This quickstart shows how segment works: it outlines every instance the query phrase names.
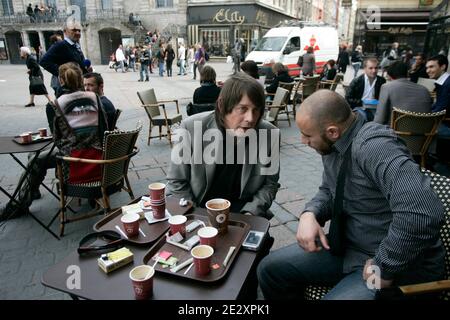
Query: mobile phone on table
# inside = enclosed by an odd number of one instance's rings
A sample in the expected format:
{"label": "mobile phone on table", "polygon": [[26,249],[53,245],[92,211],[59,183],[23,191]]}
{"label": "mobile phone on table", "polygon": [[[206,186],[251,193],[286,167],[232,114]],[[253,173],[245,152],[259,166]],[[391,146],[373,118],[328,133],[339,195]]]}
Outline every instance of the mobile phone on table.
{"label": "mobile phone on table", "polygon": [[260,250],[259,249],[263,241],[265,236],[264,232],[254,230],[250,230],[245,239],[242,245],[244,247],[243,248],[254,251]]}

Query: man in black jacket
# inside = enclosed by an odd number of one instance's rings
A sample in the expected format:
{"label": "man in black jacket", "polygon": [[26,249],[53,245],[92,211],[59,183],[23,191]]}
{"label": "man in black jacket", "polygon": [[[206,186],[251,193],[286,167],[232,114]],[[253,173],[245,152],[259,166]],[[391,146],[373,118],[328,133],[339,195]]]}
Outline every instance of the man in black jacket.
{"label": "man in black jacket", "polygon": [[[381,86],[387,81],[384,78],[377,75],[378,69],[378,63],[377,59],[373,58],[369,58],[363,61],[364,70],[363,68],[364,74],[354,78],[350,84],[345,97],[347,101],[350,105],[352,109],[365,111],[361,109],[363,105],[362,100],[379,99],[380,91]],[[367,112],[363,112],[368,119],[369,120],[373,120],[373,115]]]}
{"label": "man in black jacket", "polygon": [[58,42],[51,46],[40,62],[40,64],[45,70],[58,77],[58,67],[68,62],[73,62],[79,65],[84,74],[90,72],[84,63],[85,58],[81,49],[79,41],[81,36],[81,23],[72,20],[65,23],[64,28],[64,41]]}

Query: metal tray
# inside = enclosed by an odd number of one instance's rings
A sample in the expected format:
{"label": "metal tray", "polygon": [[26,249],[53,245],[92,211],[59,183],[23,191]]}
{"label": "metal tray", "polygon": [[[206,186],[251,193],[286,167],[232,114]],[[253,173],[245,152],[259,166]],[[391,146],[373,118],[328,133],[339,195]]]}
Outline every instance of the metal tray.
{"label": "metal tray", "polygon": [[[174,276],[196,280],[204,282],[212,282],[217,281],[225,276],[233,263],[248,232],[251,227],[246,223],[241,221],[229,220],[228,232],[223,235],[218,235],[216,246],[211,261],[211,266],[217,263],[220,267],[216,269],[211,268],[211,272],[205,276],[197,276],[193,265],[187,274],[184,274],[188,267],[182,269],[175,273],[170,271],[170,267],[162,268],[160,263],[156,264],[155,269],[158,272],[169,274]],[[144,264],[153,265],[155,261],[151,259],[157,252],[165,250],[171,252],[173,256],[178,257],[178,265],[191,257],[190,252],[182,249],[166,242],[165,235],[146,253],[143,259]],[[186,215],[188,224],[194,220],[201,220],[208,226],[208,217],[203,215],[190,214]],[[230,246],[236,247],[226,267],[223,266],[224,259],[228,253]],[[186,240],[196,234],[199,228],[196,229],[186,234]]]}
{"label": "metal tray", "polygon": [[[144,219],[140,221],[140,228],[146,236],[145,238],[140,232],[135,238],[124,239],[127,241],[136,244],[148,244],[153,242],[156,240],[169,229],[169,224],[167,220],[151,224],[150,224]],[[123,226],[120,220],[122,213],[121,207],[118,209],[99,221],[94,226],[94,231],[100,231],[111,230],[117,232],[116,225],[120,227],[123,232]],[[189,201],[187,207],[181,207],[179,204],[179,199],[174,197],[166,197],[166,208],[170,213],[172,215],[185,215],[192,207],[192,202]],[[140,201],[140,197],[129,203],[131,205]]]}
{"label": "metal tray", "polygon": [[52,140],[53,138],[53,136],[40,137],[39,134],[39,132],[33,132],[32,135],[34,137],[39,136],[38,138],[32,139],[32,141],[28,143],[26,143],[22,142],[22,140],[20,136],[15,136],[12,140],[17,143],[21,145],[28,145],[38,143],[40,143],[44,141]]}

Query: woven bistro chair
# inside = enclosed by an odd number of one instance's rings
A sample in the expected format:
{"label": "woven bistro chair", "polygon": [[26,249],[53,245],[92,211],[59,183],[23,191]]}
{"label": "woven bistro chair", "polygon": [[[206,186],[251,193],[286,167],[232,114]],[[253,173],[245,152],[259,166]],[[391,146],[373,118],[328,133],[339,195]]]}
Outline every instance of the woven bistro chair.
{"label": "woven bistro chair", "polygon": [[287,108],[287,103],[289,91],[283,88],[278,87],[273,100],[270,104],[266,104],[266,107],[268,110],[266,114],[265,120],[277,126],[278,120],[278,116],[281,110],[285,110],[286,116],[287,114],[287,119],[281,119],[283,120],[287,120],[290,126],[289,112]]}
{"label": "woven bistro chair", "polygon": [[294,121],[295,119],[295,104],[293,98],[292,91],[293,93],[295,86],[296,88],[296,83],[295,81],[291,82],[281,82],[280,80],[279,85],[280,87],[285,89],[288,90],[288,98],[286,102],[287,105],[286,110],[280,110],[280,114],[285,114],[289,107],[290,104],[292,107],[292,112],[294,115]]}
{"label": "woven bistro chair", "polygon": [[[130,159],[139,152],[138,148],[135,146],[137,138],[142,127],[141,125],[134,130],[128,131],[105,131],[102,159],[98,160],[61,156],[57,156],[57,171],[58,185],[60,200],[60,209],[50,223],[59,215],[60,219],[60,236],[63,236],[66,223],[72,222],[88,218],[101,214],[107,214],[112,211],[109,198],[110,195],[119,191],[124,190],[128,193],[132,200],[134,197],[129,180],[127,175]],[[87,182],[70,182],[70,164],[73,163],[92,165],[99,165],[101,169],[101,175],[98,180]],[[92,211],[85,214],[70,218],[66,215],[66,209],[74,198],[81,198],[94,199],[96,203],[96,208]]]}
{"label": "woven bistro chair", "polygon": [[[402,297],[406,298],[422,294],[426,294],[438,291],[440,300],[450,300],[450,179],[427,170],[421,169],[424,175],[431,177],[431,185],[444,206],[445,212],[445,221],[440,231],[440,237],[446,251],[445,262],[446,278],[442,280],[438,281],[401,286],[394,288],[396,296],[390,296],[398,298]],[[317,286],[311,285],[306,287],[304,294],[304,298],[307,300],[318,300],[323,298],[332,288],[331,286]],[[383,298],[383,292],[392,292],[392,289],[381,289],[378,298]],[[385,293],[384,297],[389,297],[389,295]]]}
{"label": "woven bistro chair", "polygon": [[[148,90],[136,92],[148,116],[150,121],[149,127],[148,146],[150,143],[150,139],[158,137],[158,136],[151,136],[153,126],[159,126],[159,140],[163,136],[168,138],[171,148],[172,146],[172,141],[171,137],[172,133],[171,128],[174,124],[181,123],[182,115],[179,110],[178,100],[160,100],[158,101],[155,95],[154,89],[148,89]],[[176,113],[171,113],[167,112],[166,107],[167,103],[175,103],[176,107]],[[163,125],[166,129],[166,134],[162,134],[162,129]]]}
{"label": "woven bistro chair", "polygon": [[432,113],[417,113],[403,110],[394,107],[392,112],[391,123],[391,127],[406,143],[413,156],[420,156],[420,163],[422,167],[425,167],[427,151],[430,144],[434,136],[436,135],[438,127],[445,116],[445,110],[440,112]]}

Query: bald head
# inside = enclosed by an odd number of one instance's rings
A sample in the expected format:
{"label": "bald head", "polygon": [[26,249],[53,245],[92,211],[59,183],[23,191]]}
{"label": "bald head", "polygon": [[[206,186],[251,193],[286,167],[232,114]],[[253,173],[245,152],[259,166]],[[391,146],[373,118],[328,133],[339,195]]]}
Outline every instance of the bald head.
{"label": "bald head", "polygon": [[323,128],[330,124],[341,125],[345,124],[352,114],[351,108],[342,96],[330,90],[319,90],[310,96],[301,104],[299,112],[297,114],[297,118],[306,116],[308,118],[321,128]]}
{"label": "bald head", "polygon": [[349,127],[355,118],[347,102],[341,96],[330,90],[319,90],[306,99],[301,105],[295,121],[301,132],[301,137],[302,143],[306,144],[317,151],[319,154],[324,155],[331,153],[334,144],[343,134]]}

